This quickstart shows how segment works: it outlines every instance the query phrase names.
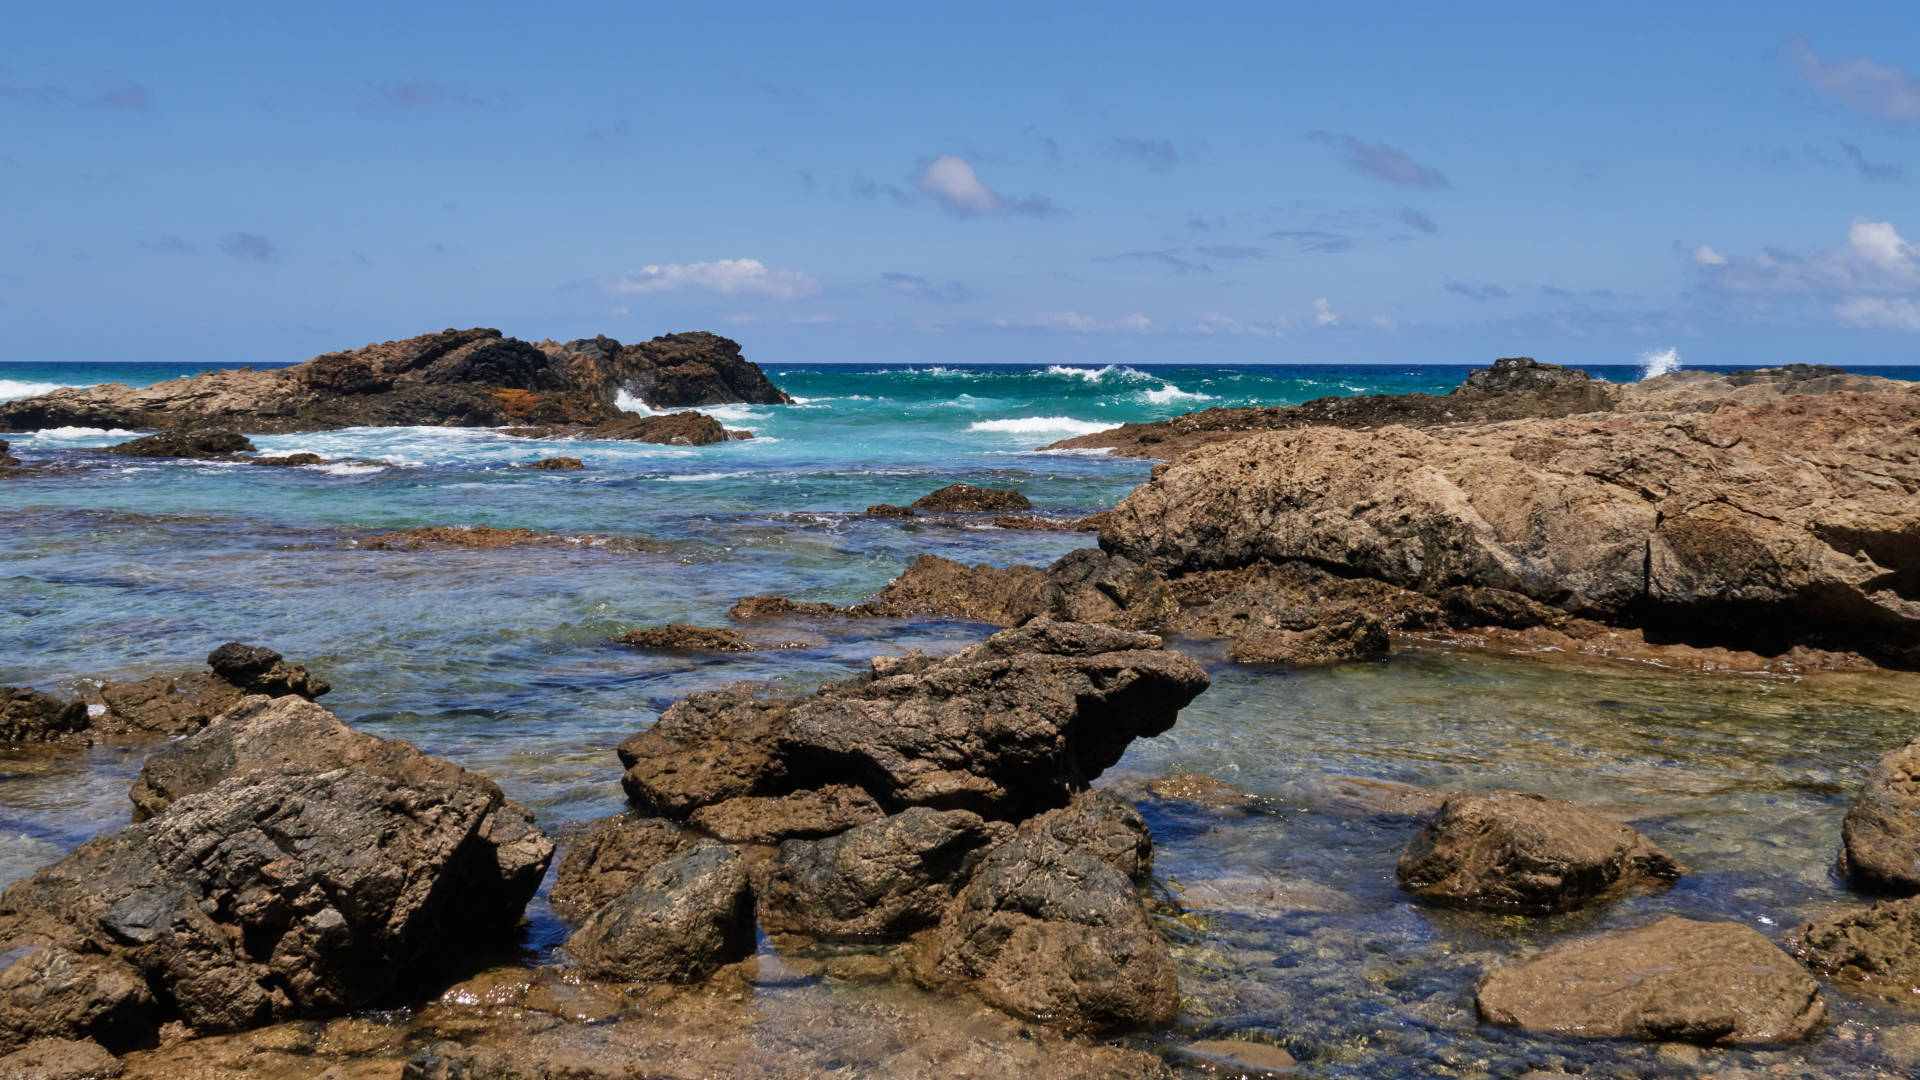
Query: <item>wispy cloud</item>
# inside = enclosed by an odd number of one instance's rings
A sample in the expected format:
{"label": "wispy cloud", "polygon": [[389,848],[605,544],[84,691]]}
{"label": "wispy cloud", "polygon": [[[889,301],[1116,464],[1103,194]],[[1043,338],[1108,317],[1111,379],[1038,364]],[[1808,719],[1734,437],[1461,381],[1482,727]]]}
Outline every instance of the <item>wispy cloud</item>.
{"label": "wispy cloud", "polygon": [[1013,199],[1005,197],[982,181],[971,163],[957,155],[943,154],[926,163],[915,178],[915,186],[956,216],[963,217],[1003,214],[1039,216],[1050,216],[1063,212],[1049,200],[1038,196]]}
{"label": "wispy cloud", "polygon": [[1185,257],[1186,248],[1132,251],[1106,256],[1095,256],[1093,261],[1111,263],[1115,262],[1144,261],[1158,264],[1178,274],[1194,272],[1208,273],[1212,271],[1212,267]]}
{"label": "wispy cloud", "polygon": [[150,105],[148,94],[144,87],[138,84],[127,83],[92,94],[80,94],[58,85],[27,86],[0,84],[0,102],[44,108],[76,108],[133,111],[145,111]]}
{"label": "wispy cloud", "polygon": [[1854,143],[1841,141],[1840,146],[1855,169],[1861,176],[1869,180],[1881,182],[1899,180],[1903,174],[1903,168],[1897,165],[1871,162],[1865,156],[1863,151]]}
{"label": "wispy cloud", "polygon": [[1193,326],[1194,332],[1212,335],[1237,335],[1267,338],[1279,337],[1284,334],[1287,324],[1285,318],[1270,322],[1254,321],[1240,321],[1220,313],[1206,313]]}
{"label": "wispy cloud", "polygon": [[1920,331],[1920,302],[1904,298],[1861,297],[1845,300],[1836,306],[1836,314],[1845,321],[1858,326]]}
{"label": "wispy cloud", "polygon": [[922,276],[898,272],[886,272],[880,276],[895,292],[920,299],[936,301],[957,301],[966,299],[971,296],[971,291],[963,283],[955,281],[936,283]]}
{"label": "wispy cloud", "polygon": [[1449,282],[1443,286],[1448,291],[1481,302],[1506,299],[1511,295],[1507,289],[1491,284],[1477,286],[1456,282]]}
{"label": "wispy cloud", "polygon": [[1846,107],[1889,123],[1902,124],[1920,120],[1920,80],[1897,66],[1883,65],[1865,58],[1827,60],[1816,51],[1805,35],[1793,35],[1785,41],[1784,52],[1802,77],[1817,90]]}
{"label": "wispy cloud", "polygon": [[1339,324],[1339,316],[1332,310],[1329,299],[1319,298],[1313,301],[1314,315],[1315,324],[1321,326],[1331,326]]}
{"label": "wispy cloud", "polygon": [[997,317],[993,323],[999,327],[1043,329],[1079,333],[1111,332],[1144,333],[1154,329],[1154,322],[1143,313],[1136,312],[1118,319],[1104,320],[1075,311],[1059,311]]}
{"label": "wispy cloud", "polygon": [[279,258],[279,250],[276,244],[266,237],[246,232],[234,232],[222,239],[219,244],[220,250],[236,259],[265,262],[270,262]]}
{"label": "wispy cloud", "polygon": [[373,89],[373,98],[376,105],[394,108],[438,108],[442,107],[481,108],[488,107],[490,102],[454,85],[426,80],[416,79],[378,84]]}
{"label": "wispy cloud", "polygon": [[1352,250],[1356,241],[1348,235],[1322,230],[1301,230],[1282,230],[1266,234],[1265,239],[1290,241],[1300,253],[1317,254],[1337,254]]}
{"label": "wispy cloud", "polygon": [[1134,161],[1157,173],[1169,171],[1181,161],[1181,156],[1174,144],[1168,139],[1149,139],[1117,136],[1109,139],[1107,145],[1110,152],[1121,158]]}
{"label": "wispy cloud", "polygon": [[180,237],[171,235],[166,235],[150,241],[145,239],[138,241],[141,247],[151,250],[174,254],[186,253],[194,250],[194,245]]}
{"label": "wispy cloud", "polygon": [[1267,248],[1241,245],[1224,244],[1195,247],[1191,250],[1204,257],[1230,261],[1267,259],[1270,253]]}
{"label": "wispy cloud", "polygon": [[1438,227],[1426,213],[1408,207],[1400,212],[1399,219],[1402,223],[1424,234],[1432,235],[1438,232]]}
{"label": "wispy cloud", "polygon": [[789,269],[770,268],[757,259],[723,259],[714,261],[685,264],[648,265],[638,271],[599,280],[600,289],[611,295],[646,295],[688,290],[709,292],[726,296],[758,296],[779,300],[791,300],[818,295],[821,291],[819,282],[807,274]]}
{"label": "wispy cloud", "polygon": [[1440,171],[1419,164],[1402,151],[1383,143],[1369,143],[1349,135],[1317,130],[1309,133],[1306,137],[1340,151],[1346,165],[1354,171],[1385,183],[1415,188],[1446,189],[1451,185]]}

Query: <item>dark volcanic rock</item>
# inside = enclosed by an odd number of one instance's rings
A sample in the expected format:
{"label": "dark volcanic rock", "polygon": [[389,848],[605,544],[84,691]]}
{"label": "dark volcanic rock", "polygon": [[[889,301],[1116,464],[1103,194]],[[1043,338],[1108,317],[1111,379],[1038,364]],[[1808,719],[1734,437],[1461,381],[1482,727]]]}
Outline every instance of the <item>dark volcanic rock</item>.
{"label": "dark volcanic rock", "polygon": [[1172,1018],[1178,1006],[1176,973],[1168,946],[1151,923],[1127,874],[1045,829],[1022,829],[1020,836],[992,850],[950,906],[939,927],[937,970],[941,976],[963,980],[986,1001],[1017,1015],[1076,1031],[1154,1025]]}
{"label": "dark volcanic rock", "polygon": [[230,430],[184,429],[163,432],[102,449],[101,453],[133,457],[170,458],[188,458],[214,460],[228,460],[241,453],[254,453],[257,447],[245,436]]}
{"label": "dark volcanic rock", "polygon": [[1728,1045],[1779,1043],[1804,1039],[1824,1025],[1827,1009],[1814,979],[1764,937],[1743,925],[1667,918],[1648,926],[1559,945],[1523,962],[1494,971],[1481,983],[1477,1003],[1482,1019],[1530,1032],[1591,1038],[1626,1038]]}
{"label": "dark volcanic rock", "polygon": [[605,338],[539,346],[503,336],[495,329],[478,328],[438,332],[324,355],[286,369],[213,371],[137,389],[118,384],[61,390],[0,405],[0,432],[67,426],[118,428],[224,427],[247,433],[281,433],[367,425],[542,426],[587,427],[631,420],[615,403],[623,389],[655,408],[674,408],[739,401],[777,403],[789,400],[728,339],[707,333],[675,334],[627,347]]}
{"label": "dark volcanic rock", "polygon": [[823,840],[789,840],[781,845],[774,871],[760,901],[759,919],[768,932],[798,933],[826,939],[899,938],[938,923],[957,890],[992,845],[1012,837],[1013,827],[962,810],[940,811],[915,806],[899,814],[859,826]]}
{"label": "dark volcanic rock", "polygon": [[1541,363],[1530,357],[1496,359],[1489,368],[1474,371],[1451,393],[1456,396],[1473,396],[1478,394],[1557,390],[1570,387],[1585,390],[1596,384],[1594,378],[1583,370]]}
{"label": "dark volcanic rock", "polygon": [[1908,896],[1920,893],[1920,737],[1883,756],[1870,773],[1844,821],[1840,868],[1851,885],[1858,889]]}
{"label": "dark volcanic rock", "polygon": [[330,464],[327,460],[316,454],[305,452],[290,455],[252,458],[248,463],[259,466],[274,467],[300,467],[324,464]]}
{"label": "dark volcanic rock", "polygon": [[5,440],[0,440],[0,468],[8,468],[21,465],[21,461],[9,454],[10,444]]}
{"label": "dark volcanic rock", "polygon": [[416,551],[440,548],[462,548],[486,550],[524,546],[561,548],[588,547],[609,553],[626,554],[659,550],[659,544],[640,538],[592,535],[573,536],[538,532],[523,527],[501,528],[486,526],[428,526],[366,537],[353,542],[356,546],[366,550]]}
{"label": "dark volcanic rock", "polygon": [[1868,909],[1810,923],[1797,929],[1789,940],[1789,948],[1818,974],[1910,1003],[1920,990],[1920,896],[1878,903]]}
{"label": "dark volcanic rock", "polygon": [[700,692],[669,708],[652,728],[620,744],[628,797],[643,811],[682,818],[698,807],[746,795],[777,795],[849,777],[893,812],[915,805],[971,810],[987,818],[1016,818],[1061,805],[1116,761],[1132,738],[1164,732],[1186,704],[1209,684],[1202,668],[1185,656],[1164,651],[1157,637],[1102,627],[1037,619],[949,657],[877,658],[869,675],[823,686],[816,694],[796,699],[755,699],[742,690]]}
{"label": "dark volcanic rock", "polygon": [[84,730],[90,725],[87,709],[83,702],[68,702],[56,697],[27,688],[13,687],[0,687],[0,743],[53,741]]}
{"label": "dark volcanic rock", "polygon": [[633,981],[678,982],[697,980],[721,966],[752,954],[755,942],[752,893],[745,864],[723,844],[703,841],[647,870],[636,883],[595,912],[566,943],[567,949],[591,977]]}
{"label": "dark volcanic rock", "polygon": [[0,1050],[11,1050],[36,1037],[91,1038],[116,1051],[153,1040],[162,1025],[178,1021],[189,1033],[234,1030],[289,1017],[341,1011],[374,1004],[491,944],[505,944],[544,872],[552,848],[524,809],[506,800],[493,783],[398,741],[360,736],[304,700],[251,698],[207,730],[160,754],[185,762],[167,783],[146,778],[160,815],[83,845],[65,859],[6,889],[0,905]]}
{"label": "dark volcanic rock", "polygon": [[623,816],[598,821],[568,847],[559,864],[550,900],[557,911],[567,918],[583,919],[632,887],[652,868],[691,847],[698,839],[681,825],[658,818],[636,818]]}
{"label": "dark volcanic rock", "polygon": [[524,465],[523,468],[545,471],[566,471],[581,470],[586,467],[580,458],[562,456],[541,459]]}
{"label": "dark volcanic rock", "polygon": [[1014,490],[983,488],[964,483],[955,483],[921,497],[911,504],[911,509],[925,511],[981,511],[996,512],[1030,510],[1033,506],[1025,496]]}
{"label": "dark volcanic rock", "polygon": [[1498,791],[1485,794],[1452,794],[1409,845],[1396,868],[1401,887],[1429,901],[1476,910],[1530,914],[1566,911],[1629,888],[1667,884],[1686,872],[1677,860],[1631,827],[1566,802],[1524,792]]}
{"label": "dark volcanic rock", "polygon": [[754,648],[741,633],[729,628],[707,627],[676,623],[665,626],[635,629],[613,639],[617,643],[641,648],[654,649],[712,652],[739,652],[750,651]]}

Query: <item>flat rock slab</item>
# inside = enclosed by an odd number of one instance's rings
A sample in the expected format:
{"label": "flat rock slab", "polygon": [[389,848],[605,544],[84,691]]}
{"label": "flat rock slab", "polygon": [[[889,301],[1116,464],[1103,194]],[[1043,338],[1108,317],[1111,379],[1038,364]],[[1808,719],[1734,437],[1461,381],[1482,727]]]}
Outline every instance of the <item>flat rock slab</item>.
{"label": "flat rock slab", "polygon": [[1473,910],[1542,915],[1569,910],[1629,888],[1668,884],[1686,871],[1678,861],[1632,827],[1567,802],[1524,792],[1497,791],[1484,794],[1452,794],[1410,843],[1397,866],[1400,887],[1428,901]]}
{"label": "flat rock slab", "polygon": [[1754,930],[1738,924],[1668,918],[1642,928],[1570,942],[1488,975],[1480,986],[1476,1004],[1483,1020],[1535,1033],[1592,1038],[1624,1038],[1728,1045],[1783,1043],[1805,1039],[1823,1026],[1827,1010],[1817,982],[1785,953]]}

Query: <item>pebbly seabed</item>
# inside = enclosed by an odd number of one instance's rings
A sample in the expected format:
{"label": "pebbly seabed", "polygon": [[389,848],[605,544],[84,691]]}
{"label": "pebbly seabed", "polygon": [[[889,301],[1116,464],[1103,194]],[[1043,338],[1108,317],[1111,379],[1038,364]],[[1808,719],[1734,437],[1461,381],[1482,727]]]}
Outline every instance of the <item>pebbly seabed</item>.
{"label": "pebbly seabed", "polygon": [[[60,456],[62,467],[8,481],[0,523],[0,683],[73,691],[79,678],[184,669],[225,639],[267,642],[335,684],[326,705],[362,731],[403,738],[492,778],[551,832],[622,808],[613,746],[688,692],[759,678],[796,693],[910,646],[950,652],[985,635],[982,626],[932,619],[780,627],[799,647],[764,653],[685,655],[631,651],[608,640],[633,626],[719,622],[735,598],[763,592],[848,604],[872,593],[922,552],[969,562],[1044,564],[1091,541],[1085,535],[867,518],[863,506],[910,501],[954,479],[1022,490],[1045,513],[1104,510],[1148,476],[1145,462],[1030,448],[1114,423],[1161,418],[1199,406],[1288,403],[1333,393],[1448,389],[1465,369],[781,369],[768,372],[796,403],[705,409],[757,438],[700,448],[506,438],[486,429],[371,429],[254,437],[262,452],[390,462],[283,469]],[[1575,932],[1637,926],[1665,914],[1744,923],[1776,941],[1805,920],[1866,906],[1832,872],[1842,815],[1872,762],[1920,727],[1920,677],[1897,673],[1711,677],[1595,660],[1546,661],[1440,648],[1318,669],[1243,667],[1200,645],[1214,683],[1163,736],[1139,741],[1101,783],[1135,801],[1155,833],[1163,931],[1172,938],[1184,1005],[1171,1025],[1125,1042],[1139,1048],[1230,1035],[1285,1046],[1308,1076],[1519,1076],[1533,1069],[1611,1075],[1905,1076],[1920,1062],[1920,1015],[1829,986],[1830,1027],[1806,1045],[1749,1051],[1570,1042],[1511,1034],[1477,1023],[1473,987],[1487,968]],[[1425,908],[1398,892],[1392,870],[1425,809],[1410,791],[1504,788],[1564,797],[1631,821],[1692,868],[1676,887],[1565,915],[1525,921]],[[783,963],[763,942],[754,980],[669,1005],[688,1053],[703,1029],[748,1030],[784,1072],[911,1071],[903,1045],[968,1034],[978,1046],[1020,1039],[1016,1026],[908,988]],[[125,792],[146,750],[107,744],[76,753],[9,752],[0,786],[0,882],[13,880],[126,821]],[[252,1060],[262,1075],[316,1074],[341,1060],[401,1061],[431,1037],[413,1016],[384,1014],[288,1034],[210,1040],[205,1061]],[[365,538],[418,525],[483,525],[648,543],[377,551]],[[57,430],[8,440],[28,465],[129,436]],[[541,960],[564,933],[537,900],[522,959]],[[624,1054],[584,1032],[541,1033],[556,1054]],[[26,383],[113,375],[4,364],[0,379]],[[580,471],[538,472],[514,466],[561,454],[582,459]],[[156,1070],[193,1061],[191,1042],[148,1061]],[[1032,1067],[1014,1059],[974,1058],[974,1068]]]}

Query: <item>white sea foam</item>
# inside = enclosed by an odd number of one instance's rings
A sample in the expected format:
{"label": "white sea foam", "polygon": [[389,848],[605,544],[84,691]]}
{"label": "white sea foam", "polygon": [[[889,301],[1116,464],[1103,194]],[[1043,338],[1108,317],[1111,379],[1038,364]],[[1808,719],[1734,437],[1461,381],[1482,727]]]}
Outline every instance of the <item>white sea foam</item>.
{"label": "white sea foam", "polygon": [[1159,405],[1178,400],[1213,400],[1213,395],[1203,393],[1186,391],[1171,383],[1164,383],[1159,389],[1145,391],[1143,396],[1149,401]]}
{"label": "white sea foam", "polygon": [[700,411],[717,420],[735,422],[765,420],[773,418],[771,413],[753,412],[750,406],[736,404],[704,407]]}
{"label": "white sea foam", "polygon": [[1683,365],[1677,348],[1669,347],[1662,350],[1649,350],[1641,353],[1639,358],[1642,364],[1642,379],[1673,373],[1680,370]]}
{"label": "white sea foam", "polygon": [[978,421],[969,425],[969,431],[990,432],[1010,434],[1063,433],[1070,435],[1090,434],[1111,429],[1117,424],[1058,416],[1048,417],[1028,417]]}
{"label": "white sea foam", "polygon": [[105,439],[122,440],[137,437],[143,433],[139,431],[69,426],[43,429],[23,434],[20,438],[33,441],[36,445],[44,443],[101,440]]}
{"label": "white sea foam", "polygon": [[656,478],[663,482],[703,482],[744,477],[754,475],[751,471],[733,471],[731,472],[715,472],[664,476]]}
{"label": "white sea foam", "polygon": [[636,397],[622,389],[617,392],[615,401],[616,407],[624,411],[638,415],[659,415],[658,411],[652,408]]}
{"label": "white sea foam", "polygon": [[1045,370],[1045,374],[1054,376],[1077,377],[1091,384],[1098,384],[1110,379],[1117,382],[1147,380],[1154,377],[1133,368],[1114,365],[1108,365],[1097,368],[1087,368],[1062,365],[1052,365]]}
{"label": "white sea foam", "polygon": [[67,384],[0,379],[0,401],[12,400],[45,394],[75,384]]}
{"label": "white sea foam", "polygon": [[385,466],[366,464],[331,463],[303,467],[309,470],[336,476],[346,476],[367,475],[387,471]]}

